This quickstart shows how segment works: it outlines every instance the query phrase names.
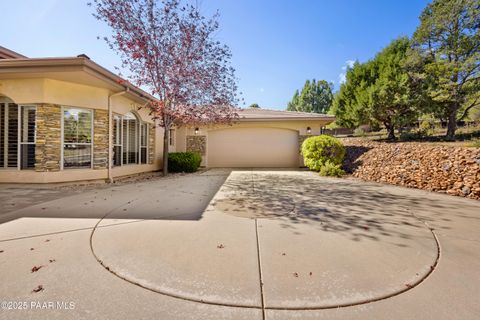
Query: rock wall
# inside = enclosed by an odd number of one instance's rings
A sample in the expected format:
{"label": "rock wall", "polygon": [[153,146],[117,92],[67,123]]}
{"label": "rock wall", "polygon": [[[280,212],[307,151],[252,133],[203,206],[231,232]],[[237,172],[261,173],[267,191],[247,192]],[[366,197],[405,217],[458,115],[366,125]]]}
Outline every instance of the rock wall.
{"label": "rock wall", "polygon": [[472,148],[437,145],[422,143],[393,143],[375,142],[359,139],[343,139],[342,141],[346,147],[346,158],[344,164],[344,169],[355,177],[371,181],[380,182],[439,192],[476,199],[480,199],[480,148]]}
{"label": "rock wall", "polygon": [[191,152],[195,152],[200,154],[203,156],[207,155],[206,154],[206,136],[188,135],[186,139],[186,151]]}
{"label": "rock wall", "polygon": [[96,109],[94,112],[94,123],[93,150],[93,169],[106,169],[108,166],[108,147],[109,143],[108,134],[109,125],[108,120],[108,111]]}
{"label": "rock wall", "polygon": [[148,162],[149,164],[153,164],[155,160],[155,137],[156,129],[155,125],[150,124],[149,127],[148,140],[148,151],[149,153],[148,158]]}
{"label": "rock wall", "polygon": [[38,172],[53,171],[60,171],[61,151],[61,107],[57,105],[48,105],[38,105],[36,111],[36,136],[35,159],[35,170]]}

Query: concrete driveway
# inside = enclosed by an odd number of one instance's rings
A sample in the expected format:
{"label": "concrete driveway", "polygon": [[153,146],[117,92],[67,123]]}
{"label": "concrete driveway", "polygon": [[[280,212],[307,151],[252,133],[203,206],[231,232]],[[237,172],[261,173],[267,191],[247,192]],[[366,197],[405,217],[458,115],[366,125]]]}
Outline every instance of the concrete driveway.
{"label": "concrete driveway", "polygon": [[18,309],[18,302],[26,302],[26,310],[1,310],[0,318],[17,319],[33,318],[88,319],[94,318],[229,319],[476,319],[480,313],[480,234],[480,202],[421,191],[343,179],[322,178],[307,171],[211,170],[203,173],[98,189],[68,196],[0,214],[0,300],[12,302],[6,308]]}

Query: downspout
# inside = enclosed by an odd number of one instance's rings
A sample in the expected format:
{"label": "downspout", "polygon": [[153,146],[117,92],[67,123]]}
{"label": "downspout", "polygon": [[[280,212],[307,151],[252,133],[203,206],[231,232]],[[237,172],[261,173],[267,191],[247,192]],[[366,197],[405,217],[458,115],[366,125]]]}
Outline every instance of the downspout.
{"label": "downspout", "polygon": [[109,118],[108,125],[108,169],[108,181],[109,183],[113,183],[113,177],[112,173],[113,161],[112,155],[113,149],[113,118],[112,103],[112,98],[118,96],[123,95],[131,90],[127,87],[126,86],[125,90],[112,94],[108,96],[108,120]]}

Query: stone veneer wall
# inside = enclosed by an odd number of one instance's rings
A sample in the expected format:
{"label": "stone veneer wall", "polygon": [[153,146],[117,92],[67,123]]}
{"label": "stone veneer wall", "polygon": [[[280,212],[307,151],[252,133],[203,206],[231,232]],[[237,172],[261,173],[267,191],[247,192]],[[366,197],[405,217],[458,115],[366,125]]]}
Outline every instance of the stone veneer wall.
{"label": "stone veneer wall", "polygon": [[61,107],[57,105],[45,104],[43,105],[38,105],[36,111],[36,137],[35,160],[35,170],[39,172],[52,171],[60,171],[61,151]]}
{"label": "stone veneer wall", "polygon": [[104,169],[108,168],[108,147],[109,143],[108,134],[109,123],[108,118],[108,111],[95,109],[94,112],[94,123],[93,150],[93,169]]}
{"label": "stone veneer wall", "polygon": [[385,143],[369,141],[358,139],[343,139],[342,141],[346,147],[346,158],[344,164],[345,170],[354,176],[362,179],[422,189],[476,199],[480,199],[480,148],[471,148],[419,143]]}
{"label": "stone veneer wall", "polygon": [[195,152],[200,154],[203,156],[207,155],[206,154],[206,136],[189,135],[186,139],[186,151],[189,152]]}
{"label": "stone veneer wall", "polygon": [[148,162],[149,164],[153,164],[155,159],[155,139],[156,127],[152,124],[150,124],[149,127],[149,132],[148,136],[149,138],[148,144],[149,143],[148,147],[149,153],[148,158]]}

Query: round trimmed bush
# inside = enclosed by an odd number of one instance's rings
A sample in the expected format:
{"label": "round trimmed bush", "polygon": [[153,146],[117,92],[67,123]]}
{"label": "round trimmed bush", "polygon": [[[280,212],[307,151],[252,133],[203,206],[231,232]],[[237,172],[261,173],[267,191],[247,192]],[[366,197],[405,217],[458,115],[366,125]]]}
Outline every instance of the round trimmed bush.
{"label": "round trimmed bush", "polygon": [[325,135],[323,135],[309,137],[302,143],[302,153],[305,165],[310,169],[318,172],[329,163],[328,166],[331,167],[336,165],[340,169],[345,156],[345,149],[342,143],[337,139],[333,137]]}
{"label": "round trimmed bush", "polygon": [[190,152],[172,152],[174,153],[169,153],[168,158],[168,167],[170,172],[196,172],[202,160],[201,154]]}

